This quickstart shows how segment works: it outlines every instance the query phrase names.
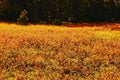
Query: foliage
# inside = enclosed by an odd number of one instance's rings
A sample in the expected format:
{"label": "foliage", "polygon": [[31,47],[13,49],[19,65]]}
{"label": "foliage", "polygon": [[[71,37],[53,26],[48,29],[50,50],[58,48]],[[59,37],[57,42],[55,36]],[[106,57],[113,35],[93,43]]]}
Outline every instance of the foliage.
{"label": "foliage", "polygon": [[[3,21],[11,21],[15,22],[18,16],[20,11],[24,9],[26,9],[28,12],[29,22],[34,23],[38,23],[44,21],[51,23],[55,21],[55,20],[59,20],[63,22],[106,22],[104,21],[110,22],[114,22],[120,20],[120,4],[119,0],[0,0],[0,20]],[[48,20],[50,19],[51,21]]]}
{"label": "foliage", "polygon": [[22,10],[20,14],[18,19],[17,20],[18,22],[16,23],[23,25],[27,25],[28,24],[28,20],[29,20],[27,16],[28,12],[24,9],[25,10]]}
{"label": "foliage", "polygon": [[[0,76],[0,80],[49,80],[97,80],[119,80],[120,78],[120,31],[118,30],[114,30],[110,28],[110,24],[108,29],[106,26],[102,25],[102,27],[96,27],[98,26],[90,27],[76,28],[72,28],[53,26],[49,25],[49,27],[45,25],[31,25],[24,27],[18,26],[20,25],[10,24],[5,24],[1,23],[0,28]],[[120,25],[118,25],[118,29],[119,27]]]}

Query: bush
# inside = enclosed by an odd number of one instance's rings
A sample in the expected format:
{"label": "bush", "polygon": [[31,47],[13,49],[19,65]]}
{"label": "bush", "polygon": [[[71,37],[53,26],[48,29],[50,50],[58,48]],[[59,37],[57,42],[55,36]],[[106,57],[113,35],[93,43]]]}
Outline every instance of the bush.
{"label": "bush", "polygon": [[52,21],[53,24],[58,25],[62,25],[62,21],[60,19],[56,19]]}
{"label": "bush", "polygon": [[17,24],[23,25],[27,25],[28,23],[29,18],[27,16],[28,13],[27,10],[23,9],[25,10],[22,10],[20,14],[18,19],[17,20]]}

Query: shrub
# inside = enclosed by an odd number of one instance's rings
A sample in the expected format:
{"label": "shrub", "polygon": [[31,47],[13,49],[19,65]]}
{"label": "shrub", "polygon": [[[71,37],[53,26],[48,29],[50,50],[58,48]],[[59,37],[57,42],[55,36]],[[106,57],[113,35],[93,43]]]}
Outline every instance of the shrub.
{"label": "shrub", "polygon": [[53,24],[58,25],[62,25],[62,21],[60,19],[56,19],[52,21]]}
{"label": "shrub", "polygon": [[20,14],[18,19],[17,20],[17,24],[23,25],[27,25],[28,23],[29,18],[27,16],[28,13],[27,10],[23,9],[25,10],[22,10]]}

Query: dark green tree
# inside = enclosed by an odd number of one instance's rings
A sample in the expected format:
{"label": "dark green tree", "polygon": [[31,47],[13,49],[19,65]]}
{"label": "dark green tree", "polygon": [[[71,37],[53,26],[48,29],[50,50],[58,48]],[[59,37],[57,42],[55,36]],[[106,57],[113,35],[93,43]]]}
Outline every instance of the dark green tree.
{"label": "dark green tree", "polygon": [[27,15],[29,18],[29,22],[32,23],[52,23],[57,24],[55,23],[70,22],[95,22],[112,21],[110,22],[119,21],[120,19],[120,1],[118,0],[0,0],[0,21],[16,22],[16,18],[17,19],[20,12],[24,9],[26,9],[27,10],[29,14]]}

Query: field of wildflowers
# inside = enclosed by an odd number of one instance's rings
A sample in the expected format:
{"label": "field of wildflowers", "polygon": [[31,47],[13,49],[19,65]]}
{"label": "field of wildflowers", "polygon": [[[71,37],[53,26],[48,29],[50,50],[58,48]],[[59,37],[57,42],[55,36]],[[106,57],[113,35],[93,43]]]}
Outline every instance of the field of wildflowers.
{"label": "field of wildflowers", "polygon": [[63,26],[41,25],[35,25],[23,26],[12,24],[10,24],[0,23],[0,80],[120,80],[120,32],[119,25],[118,24],[118,28],[111,27],[107,28],[103,25],[100,27],[95,26],[91,27],[86,26],[82,27],[76,27],[78,28],[71,27],[71,28]]}

